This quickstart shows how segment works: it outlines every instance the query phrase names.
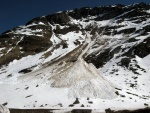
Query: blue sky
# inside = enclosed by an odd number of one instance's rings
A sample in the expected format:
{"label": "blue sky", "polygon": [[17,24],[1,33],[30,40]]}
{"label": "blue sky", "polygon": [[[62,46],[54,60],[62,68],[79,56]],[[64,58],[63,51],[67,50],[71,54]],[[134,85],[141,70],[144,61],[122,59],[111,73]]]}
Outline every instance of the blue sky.
{"label": "blue sky", "polygon": [[128,5],[130,4],[144,2],[150,4],[150,0],[0,0],[0,33],[13,28],[20,25],[23,25],[33,18],[40,16],[41,16],[54,13],[55,12],[74,9],[76,8],[79,8],[87,6],[91,7],[105,5],[121,4]]}

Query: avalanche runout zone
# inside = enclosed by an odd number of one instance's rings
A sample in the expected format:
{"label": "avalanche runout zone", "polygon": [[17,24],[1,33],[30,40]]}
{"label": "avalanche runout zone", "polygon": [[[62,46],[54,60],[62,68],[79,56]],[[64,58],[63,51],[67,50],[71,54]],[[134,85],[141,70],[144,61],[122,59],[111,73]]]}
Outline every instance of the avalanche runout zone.
{"label": "avalanche runout zone", "polygon": [[69,88],[69,97],[77,97],[75,98],[84,97],[94,97],[106,99],[111,99],[116,97],[115,91],[113,85],[111,84],[99,75],[97,71],[93,65],[94,64],[89,64],[89,65],[84,61],[82,59],[78,59],[78,60],[71,65],[72,66],[65,68],[65,67],[59,72],[53,74],[55,75],[51,77],[48,79],[53,81],[54,82],[50,85],[53,87],[57,87],[57,88],[61,87],[65,87]]}
{"label": "avalanche runout zone", "polygon": [[56,88],[63,87],[69,88],[69,92],[68,96],[70,97],[74,97],[78,98],[83,97],[91,97],[96,98],[111,99],[116,97],[115,90],[114,86],[103,78],[104,77],[100,76],[97,70],[93,64],[87,64],[82,58],[82,56],[86,53],[90,46],[91,41],[89,37],[86,37],[85,43],[83,46],[85,45],[86,46],[78,56],[77,60],[75,62],[70,60],[71,61],[65,62],[65,66],[64,66],[58,70],[56,70],[52,77],[48,78],[54,82],[50,85],[53,87],[58,87]]}

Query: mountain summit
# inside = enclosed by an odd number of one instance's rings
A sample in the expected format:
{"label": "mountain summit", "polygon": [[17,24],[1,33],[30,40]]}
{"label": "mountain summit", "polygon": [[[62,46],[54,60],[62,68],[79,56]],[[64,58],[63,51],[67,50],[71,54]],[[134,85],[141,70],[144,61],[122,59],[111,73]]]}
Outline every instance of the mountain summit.
{"label": "mountain summit", "polygon": [[140,3],[126,6],[118,4],[111,6],[104,6],[92,8],[86,7],[80,9],[76,9],[68,11],[59,12],[45,16],[35,18],[23,25],[7,31],[0,35],[0,103],[10,108],[30,109],[35,108],[43,108],[60,109],[64,108],[73,109],[80,109],[84,107],[87,109],[97,109],[101,112],[108,108],[117,110],[120,109],[135,109],[150,106],[150,88],[149,90],[150,80],[150,4]]}

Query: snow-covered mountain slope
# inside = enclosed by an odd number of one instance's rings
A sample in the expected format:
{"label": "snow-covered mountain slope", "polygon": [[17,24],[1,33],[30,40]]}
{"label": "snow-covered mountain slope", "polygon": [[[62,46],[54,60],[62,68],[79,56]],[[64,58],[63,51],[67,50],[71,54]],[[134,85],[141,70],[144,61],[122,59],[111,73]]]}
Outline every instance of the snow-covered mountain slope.
{"label": "snow-covered mountain slope", "polygon": [[127,6],[119,5],[90,8],[87,7],[70,11],[59,12],[54,14],[35,18],[27,23],[26,25],[20,26],[6,32],[0,35],[0,92],[0,104],[4,104],[10,108],[42,108],[60,109],[64,108],[73,109],[95,109],[98,111],[103,111],[108,108],[115,109],[135,109],[150,106],[150,58],[150,5],[142,3]]}

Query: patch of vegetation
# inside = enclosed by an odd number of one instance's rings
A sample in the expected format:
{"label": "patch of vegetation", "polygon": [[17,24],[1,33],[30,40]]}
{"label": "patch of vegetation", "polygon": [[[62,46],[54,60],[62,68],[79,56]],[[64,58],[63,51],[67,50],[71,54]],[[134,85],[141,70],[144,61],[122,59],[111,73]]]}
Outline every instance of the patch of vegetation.
{"label": "patch of vegetation", "polygon": [[20,73],[24,73],[22,74],[28,73],[32,71],[30,68],[25,68],[27,69],[24,69],[20,71],[18,72]]}
{"label": "patch of vegetation", "polygon": [[82,107],[84,107],[83,103],[81,106]]}
{"label": "patch of vegetation", "polygon": [[88,101],[89,104],[93,104],[93,101]]}
{"label": "patch of vegetation", "polygon": [[26,90],[30,87],[26,87],[25,90]]}
{"label": "patch of vegetation", "polygon": [[7,75],[7,78],[12,77],[12,74],[8,74],[10,75]]}
{"label": "patch of vegetation", "polygon": [[76,98],[75,102],[72,104],[79,104],[80,103],[78,98]]}
{"label": "patch of vegetation", "polygon": [[29,95],[24,98],[28,98],[34,95]]}
{"label": "patch of vegetation", "polygon": [[74,105],[75,104],[70,104],[69,107],[73,107]]}
{"label": "patch of vegetation", "polygon": [[6,102],[1,105],[5,106],[9,103]]}

